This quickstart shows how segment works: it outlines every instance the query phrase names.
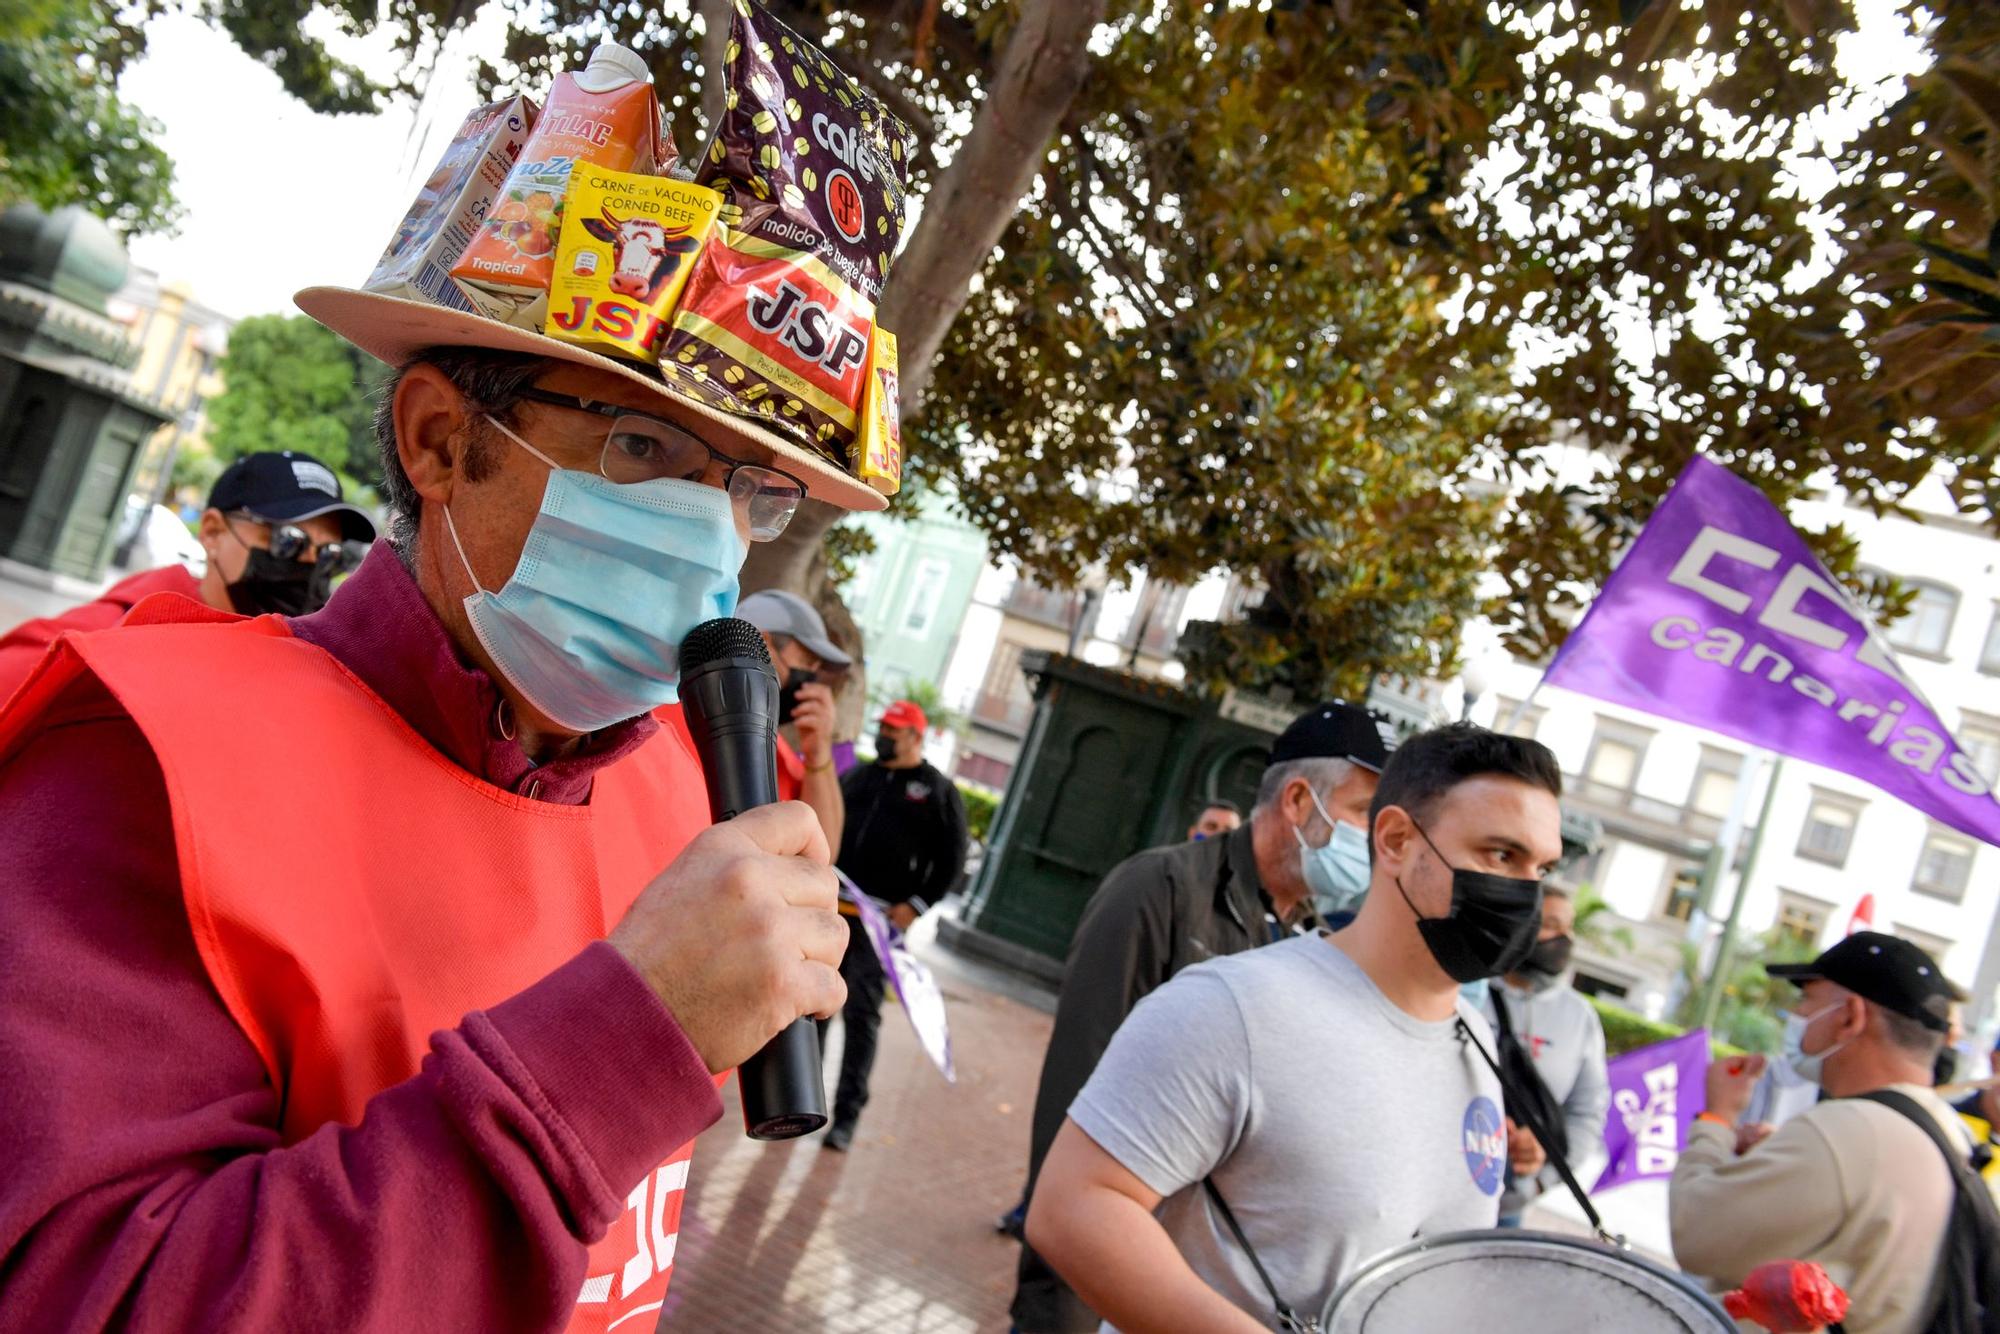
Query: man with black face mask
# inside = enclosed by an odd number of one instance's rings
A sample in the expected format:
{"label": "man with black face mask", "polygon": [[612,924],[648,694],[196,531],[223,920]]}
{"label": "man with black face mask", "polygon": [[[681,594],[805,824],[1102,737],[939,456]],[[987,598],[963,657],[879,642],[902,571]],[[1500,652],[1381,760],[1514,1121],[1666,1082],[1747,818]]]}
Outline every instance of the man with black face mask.
{"label": "man with black face mask", "polygon": [[215,610],[253,616],[268,613],[299,617],[321,609],[330,596],[335,577],[353,568],[377,533],[366,513],[345,501],[338,477],[320,461],[304,454],[286,451],[245,455],[225,469],[212,489],[197,534],[207,554],[207,570],[199,579],[179,563],[137,573],[110,588],[98,599],[58,616],[27,621],[0,638],[0,701],[27,678],[49,644],[62,632],[106,629],[118,623],[133,606],[155,593],[173,593],[205,603]]}
{"label": "man with black face mask", "polygon": [[1373,1257],[1413,1238],[1494,1225],[1509,1153],[1499,1082],[1475,1045],[1492,1052],[1489,1025],[1459,993],[1461,983],[1516,971],[1531,952],[1541,920],[1542,879],[1561,857],[1558,765],[1545,746],[1459,723],[1411,738],[1389,756],[1370,808],[1370,888],[1351,926],[1191,966],[1139,1002],[1076,1099],[1042,1169],[1027,1216],[1028,1240],[1111,1326],[1123,1332],[1268,1329],[1281,1309],[1316,1316],[1343,1282]]}
{"label": "man with black face mask", "polygon": [[[920,705],[900,699],[886,708],[878,724],[874,763],[849,770],[840,783],[848,816],[835,865],[864,891],[887,904],[888,916],[897,928],[907,931],[926,908],[951,890],[963,870],[967,849],[967,823],[963,803],[952,781],[922,758],[928,721]],[[848,991],[842,1012],[844,1047],[832,1118],[822,1146],[835,1152],[848,1150],[867,1099],[886,981],[873,947],[849,903],[841,903],[851,935],[840,969]]]}
{"label": "man with black face mask", "polygon": [[821,616],[802,596],[781,590],[764,590],[743,598],[736,614],[761,631],[779,677],[781,740],[778,753],[778,788],[780,800],[802,800],[815,810],[831,846],[838,847],[842,838],[845,806],[834,765],[835,699],[829,682],[847,671],[853,659],[833,643]]}
{"label": "man with black face mask", "polygon": [[[1606,1047],[1601,1020],[1586,998],[1568,983],[1575,928],[1575,907],[1568,889],[1553,884],[1545,886],[1539,936],[1527,959],[1492,986],[1486,1004],[1487,1017],[1494,1023],[1502,1068],[1515,1067],[1517,1094],[1542,1099],[1543,1124],[1561,1127],[1563,1152],[1579,1182],[1590,1182],[1604,1163],[1603,1132],[1609,1105]],[[1527,1204],[1562,1183],[1525,1126],[1511,1128],[1509,1172],[1500,1207],[1501,1226],[1518,1226]]]}

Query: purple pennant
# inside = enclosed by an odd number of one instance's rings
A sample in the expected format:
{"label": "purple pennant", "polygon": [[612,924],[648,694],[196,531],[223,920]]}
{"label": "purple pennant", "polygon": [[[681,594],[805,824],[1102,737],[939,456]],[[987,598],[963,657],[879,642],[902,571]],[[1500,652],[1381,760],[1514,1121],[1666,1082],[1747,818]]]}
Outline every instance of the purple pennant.
{"label": "purple pennant", "polygon": [[1705,1108],[1705,1078],[1709,1055],[1708,1031],[1699,1030],[1627,1053],[1606,1064],[1612,1099],[1604,1133],[1609,1161],[1593,1188],[1594,1192],[1640,1180],[1670,1177],[1686,1142],[1689,1127]]}
{"label": "purple pennant", "polygon": [[929,969],[903,946],[901,935],[875,900],[835,867],[843,900],[852,903],[880,964],[925,1053],[948,1081],[955,1083],[955,1068],[942,993]]}
{"label": "purple pennant", "polygon": [[1546,683],[1705,728],[1861,778],[1961,832],[2000,845],[2000,807],[1990,785],[1907,676],[1862,610],[1834,581],[1776,507],[1756,488],[1699,455],[1678,478],[1547,671]]}

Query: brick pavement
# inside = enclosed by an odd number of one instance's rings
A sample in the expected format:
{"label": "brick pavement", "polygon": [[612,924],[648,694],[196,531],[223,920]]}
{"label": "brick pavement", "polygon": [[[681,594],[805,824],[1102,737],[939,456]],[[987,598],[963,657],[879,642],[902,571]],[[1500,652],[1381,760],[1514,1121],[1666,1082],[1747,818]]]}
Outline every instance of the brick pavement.
{"label": "brick pavement", "polygon": [[[1051,1022],[1042,1010],[987,989],[934,951],[924,951],[940,974],[949,1009],[958,1082],[949,1086],[923,1056],[893,1000],[887,1002],[870,1103],[849,1154],[825,1152],[818,1137],[769,1146],[745,1139],[733,1084],[725,1096],[725,1116],[698,1141],[681,1230],[675,1276],[659,1328],[674,1331],[816,1331],[890,1334],[1004,1330],[1018,1246],[994,1231],[993,1220],[1016,1200],[1025,1163],[1034,1089]],[[838,1055],[839,1024],[830,1039],[829,1087]]]}

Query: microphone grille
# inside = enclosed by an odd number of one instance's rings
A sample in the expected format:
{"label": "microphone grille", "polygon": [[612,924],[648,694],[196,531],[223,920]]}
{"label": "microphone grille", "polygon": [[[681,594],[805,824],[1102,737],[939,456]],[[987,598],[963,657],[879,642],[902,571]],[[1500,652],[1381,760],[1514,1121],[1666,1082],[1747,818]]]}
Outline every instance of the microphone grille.
{"label": "microphone grille", "polygon": [[742,618],[722,617],[703,622],[692,629],[681,643],[679,654],[679,669],[684,676],[708,662],[733,657],[749,657],[767,665],[770,660],[765,641],[757,628]]}

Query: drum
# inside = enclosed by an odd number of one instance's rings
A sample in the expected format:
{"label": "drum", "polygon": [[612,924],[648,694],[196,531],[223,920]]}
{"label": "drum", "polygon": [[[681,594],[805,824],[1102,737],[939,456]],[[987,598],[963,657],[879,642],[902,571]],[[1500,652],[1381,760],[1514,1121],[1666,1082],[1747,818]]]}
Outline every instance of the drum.
{"label": "drum", "polygon": [[1320,1322],[1327,1334],[1432,1334],[1461,1330],[1487,1334],[1735,1334],[1737,1328],[1715,1300],[1684,1276],[1632,1254],[1588,1239],[1537,1232],[1503,1230],[1455,1233],[1412,1243],[1375,1259],[1340,1288]]}

